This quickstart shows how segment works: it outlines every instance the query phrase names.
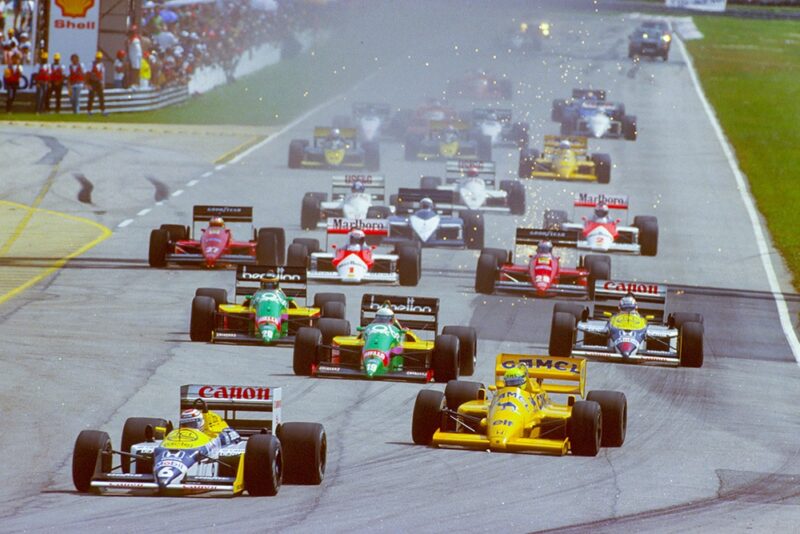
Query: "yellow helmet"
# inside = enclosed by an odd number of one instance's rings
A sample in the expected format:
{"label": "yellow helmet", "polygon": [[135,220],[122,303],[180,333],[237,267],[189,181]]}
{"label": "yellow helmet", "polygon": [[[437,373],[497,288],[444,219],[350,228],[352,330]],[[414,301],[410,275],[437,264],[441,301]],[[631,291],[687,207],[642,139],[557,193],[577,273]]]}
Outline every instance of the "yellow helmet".
{"label": "yellow helmet", "polygon": [[520,32],[524,33],[526,32],[528,28],[528,24],[526,22],[522,22],[521,24],[520,22]]}
{"label": "yellow helmet", "polygon": [[503,378],[504,384],[507,387],[519,387],[525,384],[528,378],[527,367],[523,365],[519,365],[506,371]]}
{"label": "yellow helmet", "polygon": [[60,61],[61,58],[61,54],[57,52],[55,54],[54,52],[53,59],[56,61]]}
{"label": "yellow helmet", "polygon": [[102,59],[103,57],[103,53],[100,51],[98,51],[95,56],[96,59]]}
{"label": "yellow helmet", "polygon": [[46,51],[42,51],[40,56],[42,60],[47,60],[48,58],[48,53]]}

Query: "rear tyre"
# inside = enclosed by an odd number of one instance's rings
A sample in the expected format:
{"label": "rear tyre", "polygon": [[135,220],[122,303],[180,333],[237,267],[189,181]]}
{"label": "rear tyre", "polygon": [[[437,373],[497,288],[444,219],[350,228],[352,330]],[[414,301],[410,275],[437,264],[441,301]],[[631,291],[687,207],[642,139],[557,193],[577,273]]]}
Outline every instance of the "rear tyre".
{"label": "rear tyre", "polygon": [[420,188],[427,190],[435,189],[442,184],[442,178],[437,176],[422,176],[420,179]]}
{"label": "rear tyre", "polygon": [[[328,317],[324,317],[318,320],[317,327],[322,335],[322,345],[330,345],[335,337],[340,336],[350,336],[350,324],[347,320]],[[334,304],[332,303],[328,303],[327,305]]]}
{"label": "rear tyre", "polygon": [[418,394],[416,398],[412,418],[412,439],[415,444],[422,445],[430,445],[433,435],[440,428],[442,410],[444,406],[444,394],[440,391],[428,389],[423,389]]}
{"label": "rear tyre", "polygon": [[290,484],[319,485],[324,478],[327,456],[327,438],[323,425],[316,423],[290,422],[279,425],[277,434],[281,445],[284,458],[284,469],[283,482]]}
{"label": "rear tyre", "polygon": [[261,234],[262,232],[274,234],[276,237],[276,259],[277,263],[273,265],[285,265],[286,238],[284,229],[279,227],[270,227],[268,228],[260,228],[258,233]]}
{"label": "rear tyre", "polygon": [[685,322],[680,329],[680,340],[679,351],[680,363],[681,367],[698,368],[702,367],[704,358],[703,335],[703,325],[698,322]]}
{"label": "rear tyre", "polygon": [[535,162],[539,155],[537,150],[524,147],[520,149],[520,155],[518,169],[518,177],[527,179],[532,178],[532,173],[534,169]]}
{"label": "rear tyre", "polygon": [[636,116],[629,115],[625,115],[622,120],[622,130],[623,136],[626,140],[635,141],[638,135],[637,120]]}
{"label": "rear tyre", "polygon": [[277,248],[278,246],[277,237],[274,233],[268,232],[262,232],[263,229],[259,229],[257,239],[256,256],[256,260],[259,265],[266,265],[273,266],[278,265],[278,253]]}
{"label": "rear tyre", "polygon": [[174,242],[187,239],[188,235],[187,227],[182,225],[174,224],[164,224],[159,227],[168,233],[169,240]]}
{"label": "rear tyre", "polygon": [[346,313],[346,309],[345,304],[335,301],[329,301],[324,303],[321,309],[321,317],[324,318],[341,319],[345,319]]}
{"label": "rear tyre", "polygon": [[227,290],[219,288],[198,288],[195,293],[195,297],[201,296],[208,297],[212,298],[217,306],[228,303]]}
{"label": "rear tyre", "polygon": [[193,297],[191,312],[190,327],[190,337],[191,341],[200,342],[210,342],[212,339],[212,334],[214,326],[214,315],[217,309],[216,303],[213,298],[205,296]]}
{"label": "rear tyre", "polygon": [[658,224],[656,216],[634,216],[633,226],[639,228],[639,242],[642,256],[656,256],[658,248]]}
{"label": "rear tyre", "polygon": [[480,391],[485,387],[482,383],[469,381],[452,380],[447,383],[444,394],[445,398],[445,404],[448,409],[456,412],[460,406],[468,401],[478,400]]}
{"label": "rear tyre", "polygon": [[464,240],[467,248],[471,250],[479,250],[483,248],[484,242],[484,220],[482,214],[478,212],[469,211],[462,213],[462,218],[464,225],[463,231],[464,235]]}
{"label": "rear tyre", "polygon": [[611,261],[610,256],[590,254],[584,257],[584,265],[589,273],[587,279],[587,293],[590,300],[594,300],[595,282],[598,280],[607,280],[611,279]]}
{"label": "rear tyre", "polygon": [[312,371],[312,367],[318,363],[318,348],[322,343],[322,334],[318,328],[303,327],[298,330],[295,338],[295,342],[293,350],[293,370],[295,375],[302,376],[310,376]]}
{"label": "rear tyre", "polygon": [[575,318],[572,314],[561,312],[555,312],[552,318],[549,345],[549,354],[552,356],[565,357],[569,357],[572,352],[576,322]]}
{"label": "rear tyre", "polygon": [[313,307],[321,309],[323,308],[326,302],[339,302],[346,306],[346,296],[342,293],[323,292],[315,294],[313,302]]}
{"label": "rear tyre", "polygon": [[592,154],[591,159],[595,166],[595,170],[598,183],[607,184],[610,182],[611,174],[611,157],[607,154]]}
{"label": "rear tyre", "polygon": [[543,223],[544,228],[548,230],[560,230],[563,224],[569,222],[569,217],[566,211],[562,210],[551,210],[547,209],[544,214]]}
{"label": "rear tyre", "polygon": [[[148,426],[154,429],[157,427],[166,427],[168,423],[165,419],[159,418],[131,417],[126,420],[122,430],[121,445],[121,452],[130,453],[131,447],[136,444],[144,442],[146,439],[145,431]],[[152,462],[145,466],[143,461],[137,459],[135,472],[138,474],[152,474]],[[120,460],[123,473],[130,473],[131,458],[122,454]]]}
{"label": "rear tyre", "polygon": [[321,202],[320,198],[310,193],[306,193],[302,199],[301,212],[301,227],[305,230],[309,230],[316,229],[320,219],[321,209]]}
{"label": "rear tyre", "polygon": [[508,206],[512,215],[524,215],[525,211],[526,195],[525,188],[522,182],[515,180],[504,180],[500,182],[500,189],[507,192],[507,200]]}
{"label": "rear tyre", "polygon": [[300,244],[305,245],[309,253],[309,254],[321,251],[320,244],[319,240],[314,238],[295,238],[292,240],[292,244]]}
{"label": "rear tyre", "polygon": [[166,266],[166,256],[169,243],[169,235],[167,231],[159,229],[157,230],[152,230],[150,236],[149,247],[148,262],[151,267],[161,268]]}
{"label": "rear tyre", "polygon": [[309,252],[306,246],[300,243],[292,243],[287,250],[287,260],[286,265],[289,267],[294,267],[307,268],[309,261]]}
{"label": "rear tyre", "polygon": [[490,294],[494,293],[498,270],[497,259],[495,255],[485,251],[479,256],[476,270],[475,287],[476,292],[483,294]]}
{"label": "rear tyre", "polygon": [[440,335],[435,337],[432,358],[432,365],[435,382],[444,383],[458,378],[458,372],[459,342],[458,338],[452,335]]}
{"label": "rear tyre", "polygon": [[421,258],[420,250],[416,247],[412,246],[403,246],[398,249],[398,262],[397,266],[398,270],[399,282],[401,286],[417,286],[420,278]]}
{"label": "rear tyre", "polygon": [[477,362],[477,334],[475,328],[463,326],[445,326],[442,331],[442,335],[452,335],[458,338],[459,342],[459,375],[464,376],[472,376]]}
{"label": "rear tyre", "polygon": [[301,168],[306,147],[308,144],[308,140],[292,140],[290,143],[288,155],[288,167],[292,169]]}
{"label": "rear tyre", "polygon": [[275,435],[269,434],[255,434],[248,439],[243,460],[244,464],[243,472],[244,476],[244,485],[249,494],[253,496],[273,496],[277,494],[281,485],[284,471],[281,443]]}
{"label": "rear tyre", "polygon": [[592,401],[576,401],[572,408],[572,413],[568,423],[568,435],[572,453],[578,456],[596,456],[600,450],[603,428],[602,412],[599,403]]}
{"label": "rear tyre", "polygon": [[388,219],[392,214],[391,210],[389,206],[370,206],[367,211],[367,218],[372,219]]}
{"label": "rear tyre", "polygon": [[[98,455],[102,452],[110,452],[112,447],[110,438],[106,432],[91,430],[84,430],[79,433],[74,446],[72,462],[72,477],[75,488],[80,492],[89,492],[91,485],[91,479],[95,474],[98,463]],[[100,473],[107,473],[111,471],[112,465],[112,458],[110,454],[100,456]]]}
{"label": "rear tyre", "polygon": [[551,114],[551,120],[554,122],[562,122],[563,118],[563,110],[566,105],[566,100],[562,99],[553,100]]}
{"label": "rear tyre", "polygon": [[604,447],[619,447],[623,445],[625,439],[627,426],[627,400],[623,392],[613,391],[598,390],[589,392],[586,398],[587,401],[592,401],[597,402],[600,406],[602,414],[602,432],[601,445]]}

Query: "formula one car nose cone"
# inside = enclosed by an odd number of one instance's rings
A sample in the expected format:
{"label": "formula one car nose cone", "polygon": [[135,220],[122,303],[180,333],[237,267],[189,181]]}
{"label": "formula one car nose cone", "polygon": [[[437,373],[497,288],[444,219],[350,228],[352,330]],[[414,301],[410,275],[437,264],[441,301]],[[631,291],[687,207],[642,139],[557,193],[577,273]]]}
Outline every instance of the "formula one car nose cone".
{"label": "formula one car nose cone", "polygon": [[481,124],[481,131],[483,135],[490,136],[493,143],[496,143],[502,131],[502,124],[499,122],[488,121]]}
{"label": "formula one car nose cone", "polygon": [[478,179],[472,179],[463,184],[460,189],[460,194],[461,198],[469,209],[478,209],[485,203],[487,196],[485,181]]}
{"label": "formula one car nose cone", "polygon": [[617,346],[618,352],[624,357],[628,357],[636,351],[636,344],[630,341],[621,341]]}
{"label": "formula one car nose cone", "polygon": [[340,261],[336,267],[341,280],[343,281],[360,282],[368,272],[369,270],[366,264],[355,252],[347,255]]}
{"label": "formula one car nose cone", "polygon": [[410,222],[412,227],[415,232],[423,242],[428,241],[435,233],[440,223],[441,217],[434,212],[419,212],[410,217]]}
{"label": "formula one car nose cone", "polygon": [[370,195],[366,193],[359,194],[352,194],[342,205],[343,214],[346,219],[355,219],[359,220],[366,219],[368,210],[372,203]]}
{"label": "formula one car nose cone", "polygon": [[591,231],[587,237],[589,247],[593,250],[607,251],[614,244],[614,238],[605,226],[597,226]]}
{"label": "formula one car nose cone", "polygon": [[381,118],[374,116],[372,117],[363,117],[360,124],[364,140],[368,141],[372,141],[376,139],[378,135],[381,124]]}
{"label": "formula one car nose cone", "polygon": [[609,129],[611,125],[611,119],[603,112],[595,114],[589,118],[588,123],[590,129],[594,137],[599,138],[603,136]]}

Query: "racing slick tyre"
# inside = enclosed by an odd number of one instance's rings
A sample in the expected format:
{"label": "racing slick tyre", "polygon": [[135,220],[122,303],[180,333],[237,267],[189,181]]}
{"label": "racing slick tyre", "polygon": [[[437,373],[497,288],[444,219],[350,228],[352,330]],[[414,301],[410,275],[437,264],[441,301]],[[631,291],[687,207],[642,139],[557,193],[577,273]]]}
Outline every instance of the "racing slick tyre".
{"label": "racing slick tyre", "polygon": [[479,250],[483,248],[484,242],[484,220],[481,213],[474,211],[466,211],[461,214],[464,225],[463,231],[464,235],[464,240],[467,248],[471,250]]}
{"label": "racing slick tyre", "polygon": [[308,140],[297,140],[297,139],[290,142],[288,157],[288,167],[291,169],[296,169],[301,167],[304,158],[305,150],[308,145]]}
{"label": "racing slick tyre", "polygon": [[380,168],[380,152],[378,143],[368,142],[363,144],[364,154],[364,166],[366,170],[373,171],[378,171]]}
{"label": "racing slick tyre", "polygon": [[419,150],[421,145],[422,139],[420,136],[414,134],[406,136],[405,141],[404,152],[404,156],[407,161],[413,161],[418,159]]}
{"label": "racing slick tyre", "polygon": [[429,190],[433,189],[437,189],[442,183],[442,178],[437,176],[422,176],[420,179],[420,189]]}
{"label": "racing slick tyre", "polygon": [[414,246],[402,246],[397,249],[398,257],[397,267],[399,278],[399,282],[401,286],[417,286],[421,275],[421,253],[420,249]]}
{"label": "racing slick tyre", "polygon": [[556,99],[552,101],[551,120],[554,122],[562,122],[563,118],[563,110],[566,105],[566,99]]}
{"label": "racing slick tyre", "polygon": [[284,265],[285,261],[286,242],[285,229],[278,227],[268,227],[258,229],[258,234],[267,233],[273,233],[276,237],[276,245],[277,263],[271,265]]}
{"label": "racing slick tyre", "polygon": [[557,302],[554,306],[553,313],[567,313],[573,316],[576,322],[583,319],[584,313],[588,316],[588,307],[582,304],[576,303],[571,303]]}
{"label": "racing slick tyre", "polygon": [[613,120],[622,121],[626,115],[626,109],[624,103],[619,103],[611,110],[611,117]]}
{"label": "racing slick tyre", "polygon": [[549,354],[552,356],[565,357],[569,357],[572,352],[576,321],[573,314],[562,312],[554,312],[552,319],[549,343]]}
{"label": "racing slick tyre", "polygon": [[175,224],[162,224],[160,227],[161,230],[165,230],[168,234],[170,241],[177,241],[184,240],[188,238],[188,230],[186,226]]}
{"label": "racing slick tyre", "polygon": [[193,298],[191,311],[190,328],[190,337],[191,341],[202,342],[210,342],[212,339],[212,335],[214,324],[214,317],[217,307],[213,298],[205,296],[198,296]]}
{"label": "racing slick tyre", "polygon": [[492,141],[490,136],[484,135],[480,135],[477,139],[477,156],[479,160],[484,161],[492,161]]}
{"label": "racing slick tyre", "polygon": [[320,219],[321,207],[321,199],[318,197],[310,193],[306,193],[303,198],[301,208],[301,227],[305,230],[312,230],[317,228],[317,225]]}
{"label": "racing slick tyre", "polygon": [[591,159],[595,166],[595,170],[598,183],[607,184],[610,182],[611,174],[611,159],[609,155],[597,153],[591,155]]}
{"label": "racing slick tyre", "polygon": [[334,301],[328,301],[323,304],[321,308],[321,317],[324,318],[341,319],[345,319],[346,313],[346,309],[345,304],[340,302]]}
{"label": "racing slick tyre", "polygon": [[639,243],[642,256],[656,256],[658,248],[658,224],[656,216],[634,216],[633,226],[639,229]]}
{"label": "racing slick tyre", "polygon": [[596,401],[576,401],[572,408],[571,416],[568,422],[568,435],[572,453],[578,456],[596,456],[601,446],[603,427],[602,409]]}
{"label": "racing slick tyre", "polygon": [[217,306],[228,303],[228,299],[227,290],[219,288],[198,288],[195,293],[195,297],[202,296],[208,297],[212,298]]}
{"label": "racing slick tyre", "polygon": [[278,242],[277,237],[274,233],[261,231],[265,229],[259,229],[257,241],[256,254],[256,260],[259,265],[278,265]]}
{"label": "racing slick tyre", "polygon": [[415,401],[412,419],[412,439],[415,444],[422,445],[430,445],[433,435],[440,427],[442,416],[442,410],[444,406],[444,394],[440,391],[429,389],[422,389],[418,394]]}
{"label": "racing slick tyre", "polygon": [[506,79],[504,80],[498,80],[497,85],[498,83],[498,88],[501,98],[508,100],[513,99],[513,88],[511,80]]}
{"label": "racing slick tyre", "polygon": [[589,254],[584,257],[583,264],[589,273],[587,279],[587,292],[589,300],[594,300],[595,281],[600,280],[609,280],[611,277],[611,260],[609,256],[603,255]]}
{"label": "racing slick tyre", "polygon": [[277,431],[277,436],[280,441],[284,458],[284,465],[283,482],[289,484],[320,485],[324,477],[327,458],[327,439],[325,430],[322,424],[306,422],[290,422],[281,424]]}
{"label": "racing slick tyre", "polygon": [[318,348],[322,343],[322,335],[319,329],[308,327],[302,327],[298,329],[293,350],[293,371],[295,375],[302,376],[310,376],[313,367],[318,361]]}
{"label": "racing slick tyre", "polygon": [[309,253],[309,254],[321,251],[320,244],[319,240],[314,238],[295,238],[292,240],[292,244],[300,244],[305,245]]}
{"label": "racing slick tyre", "polygon": [[671,313],[671,321],[672,325],[676,328],[681,328],[685,323],[690,322],[697,322],[704,326],[704,319],[702,315],[697,313],[677,312]]}
{"label": "racing slick tyre", "polygon": [[255,434],[248,439],[245,447],[243,472],[245,489],[252,496],[273,496],[277,494],[282,483],[284,469],[281,443],[275,435],[269,434]]}
{"label": "racing slick tyre", "polygon": [[[167,427],[168,423],[165,419],[159,418],[131,417],[126,419],[122,432],[121,441],[121,452],[130,453],[131,446],[146,441],[146,430],[149,425],[153,430],[157,427]],[[152,461],[145,462],[137,459],[135,472],[138,474],[152,474]],[[123,473],[130,473],[131,458],[125,455],[121,455],[120,460]]]}
{"label": "racing slick tyre", "polygon": [[518,178],[530,178],[533,171],[536,159],[540,156],[537,150],[524,147],[520,149],[520,155],[518,169]]}
{"label": "racing slick tyre", "polygon": [[341,129],[346,128],[354,128],[355,126],[353,121],[351,117],[347,115],[335,115],[332,120],[332,128],[337,128]]}
{"label": "racing slick tyre", "polygon": [[511,134],[512,139],[515,143],[520,149],[527,147],[529,143],[530,139],[529,131],[530,127],[527,123],[515,123],[512,127]]}
{"label": "racing slick tyre", "polygon": [[346,296],[342,293],[323,292],[315,294],[313,302],[313,307],[321,309],[323,308],[325,303],[330,302],[340,302],[344,305],[346,305]]}
{"label": "racing slick tyre", "polygon": [[158,229],[151,230],[149,245],[148,263],[152,267],[156,267],[158,268],[166,266],[166,256],[169,243],[169,234],[166,230]]}
{"label": "racing slick tyre", "polygon": [[488,253],[484,250],[479,257],[476,270],[475,287],[475,291],[482,294],[490,294],[494,293],[498,270],[497,259],[494,254]]}
{"label": "racing slick tyre", "polygon": [[456,336],[443,334],[435,337],[432,358],[432,365],[435,382],[445,383],[451,380],[457,379],[459,374],[459,341]]}
{"label": "racing slick tyre", "polygon": [[686,322],[680,327],[679,350],[680,366],[684,367],[697,368],[702,367],[704,358],[703,341],[703,325],[698,322]]}
{"label": "racing slick tyre", "polygon": [[[95,473],[97,464],[98,456],[101,452],[110,452],[112,448],[110,437],[106,432],[91,430],[83,430],[79,434],[75,442],[72,461],[72,477],[75,488],[80,492],[89,492],[91,480]],[[109,473],[112,468],[112,456],[108,454],[101,457],[100,462],[100,473]]]}
{"label": "racing slick tyre", "polygon": [[[322,334],[322,345],[330,345],[335,337],[340,336],[349,336],[351,330],[349,321],[330,317],[322,317],[317,323],[317,327]],[[329,305],[333,303],[328,303]]]}
{"label": "racing slick tyre", "polygon": [[298,243],[292,243],[289,247],[287,253],[287,260],[286,265],[289,267],[300,267],[305,268],[308,266],[309,256],[308,248],[304,244]]}
{"label": "racing slick tyre", "polygon": [[509,254],[508,250],[497,248],[485,248],[481,250],[481,254],[493,255],[496,259],[496,263],[498,267],[508,262]]}
{"label": "racing slick tyre", "polygon": [[626,140],[635,141],[637,138],[638,133],[637,124],[637,120],[636,116],[630,115],[625,115],[622,119],[622,130],[623,136]]}
{"label": "racing slick tyre", "polygon": [[613,391],[600,390],[589,392],[586,398],[587,401],[593,401],[598,403],[601,409],[603,426],[602,431],[601,445],[604,447],[618,447],[622,446],[625,440],[627,424],[627,402],[626,397],[623,392]]}
{"label": "racing slick tyre", "polygon": [[462,376],[472,376],[477,362],[477,334],[475,328],[463,326],[445,326],[442,331],[442,335],[452,335],[457,337],[459,341],[459,374]]}
{"label": "racing slick tyre", "polygon": [[562,210],[551,210],[549,209],[545,211],[543,221],[543,227],[548,230],[560,230],[563,224],[569,222],[569,217],[566,211]]}
{"label": "racing slick tyre", "polygon": [[445,399],[445,404],[448,409],[456,412],[460,406],[468,401],[478,400],[481,389],[485,387],[482,383],[470,381],[452,380],[447,383],[444,393]]}
{"label": "racing slick tyre", "polygon": [[391,210],[389,206],[370,206],[367,210],[367,219],[388,219],[392,214]]}
{"label": "racing slick tyre", "polygon": [[502,180],[500,183],[500,189],[507,192],[507,200],[508,206],[512,215],[524,215],[525,213],[526,194],[524,185],[522,182],[515,180]]}

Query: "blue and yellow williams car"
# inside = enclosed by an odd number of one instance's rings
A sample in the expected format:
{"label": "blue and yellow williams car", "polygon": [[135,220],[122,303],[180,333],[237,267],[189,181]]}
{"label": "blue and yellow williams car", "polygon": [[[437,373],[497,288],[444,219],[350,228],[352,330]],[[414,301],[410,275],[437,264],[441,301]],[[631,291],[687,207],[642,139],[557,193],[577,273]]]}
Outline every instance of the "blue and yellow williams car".
{"label": "blue and yellow williams car", "polygon": [[327,444],[326,434],[322,425],[315,423],[283,423],[281,419],[281,389],[262,386],[237,386],[197,384],[181,386],[180,409],[196,415],[195,425],[175,428],[165,418],[128,418],[123,428],[120,450],[115,450],[107,433],[95,430],[82,430],[75,443],[72,465],[73,482],[79,492],[100,492],[115,491],[165,495],[183,495],[210,492],[221,492],[237,496],[245,491],[254,496],[269,496],[277,494],[282,483],[320,484],[324,478]]}
{"label": "blue and yellow williams car", "polygon": [[430,120],[426,134],[410,133],[405,137],[405,159],[409,161],[424,160],[447,160],[457,158],[484,161],[492,161],[492,138],[482,133],[480,129],[474,128],[466,121]]}
{"label": "blue and yellow williams car", "polygon": [[338,169],[362,169],[372,171],[379,171],[380,164],[379,145],[374,142],[359,142],[356,128],[339,128],[315,127],[313,141],[302,139],[292,140],[289,147],[288,162],[289,168]]}
{"label": "blue and yellow williams car", "polygon": [[[496,357],[495,384],[487,387],[480,383],[454,380],[448,383],[444,393],[430,389],[420,390],[415,403],[412,422],[413,443],[438,447],[456,447],[497,452],[532,452],[559,455],[571,454],[595,457],[601,447],[620,447],[625,440],[627,420],[627,403],[624,393],[613,391],[594,391],[585,396],[586,364],[584,359],[502,353]],[[564,402],[556,403],[551,396],[556,394],[568,396]]]}

